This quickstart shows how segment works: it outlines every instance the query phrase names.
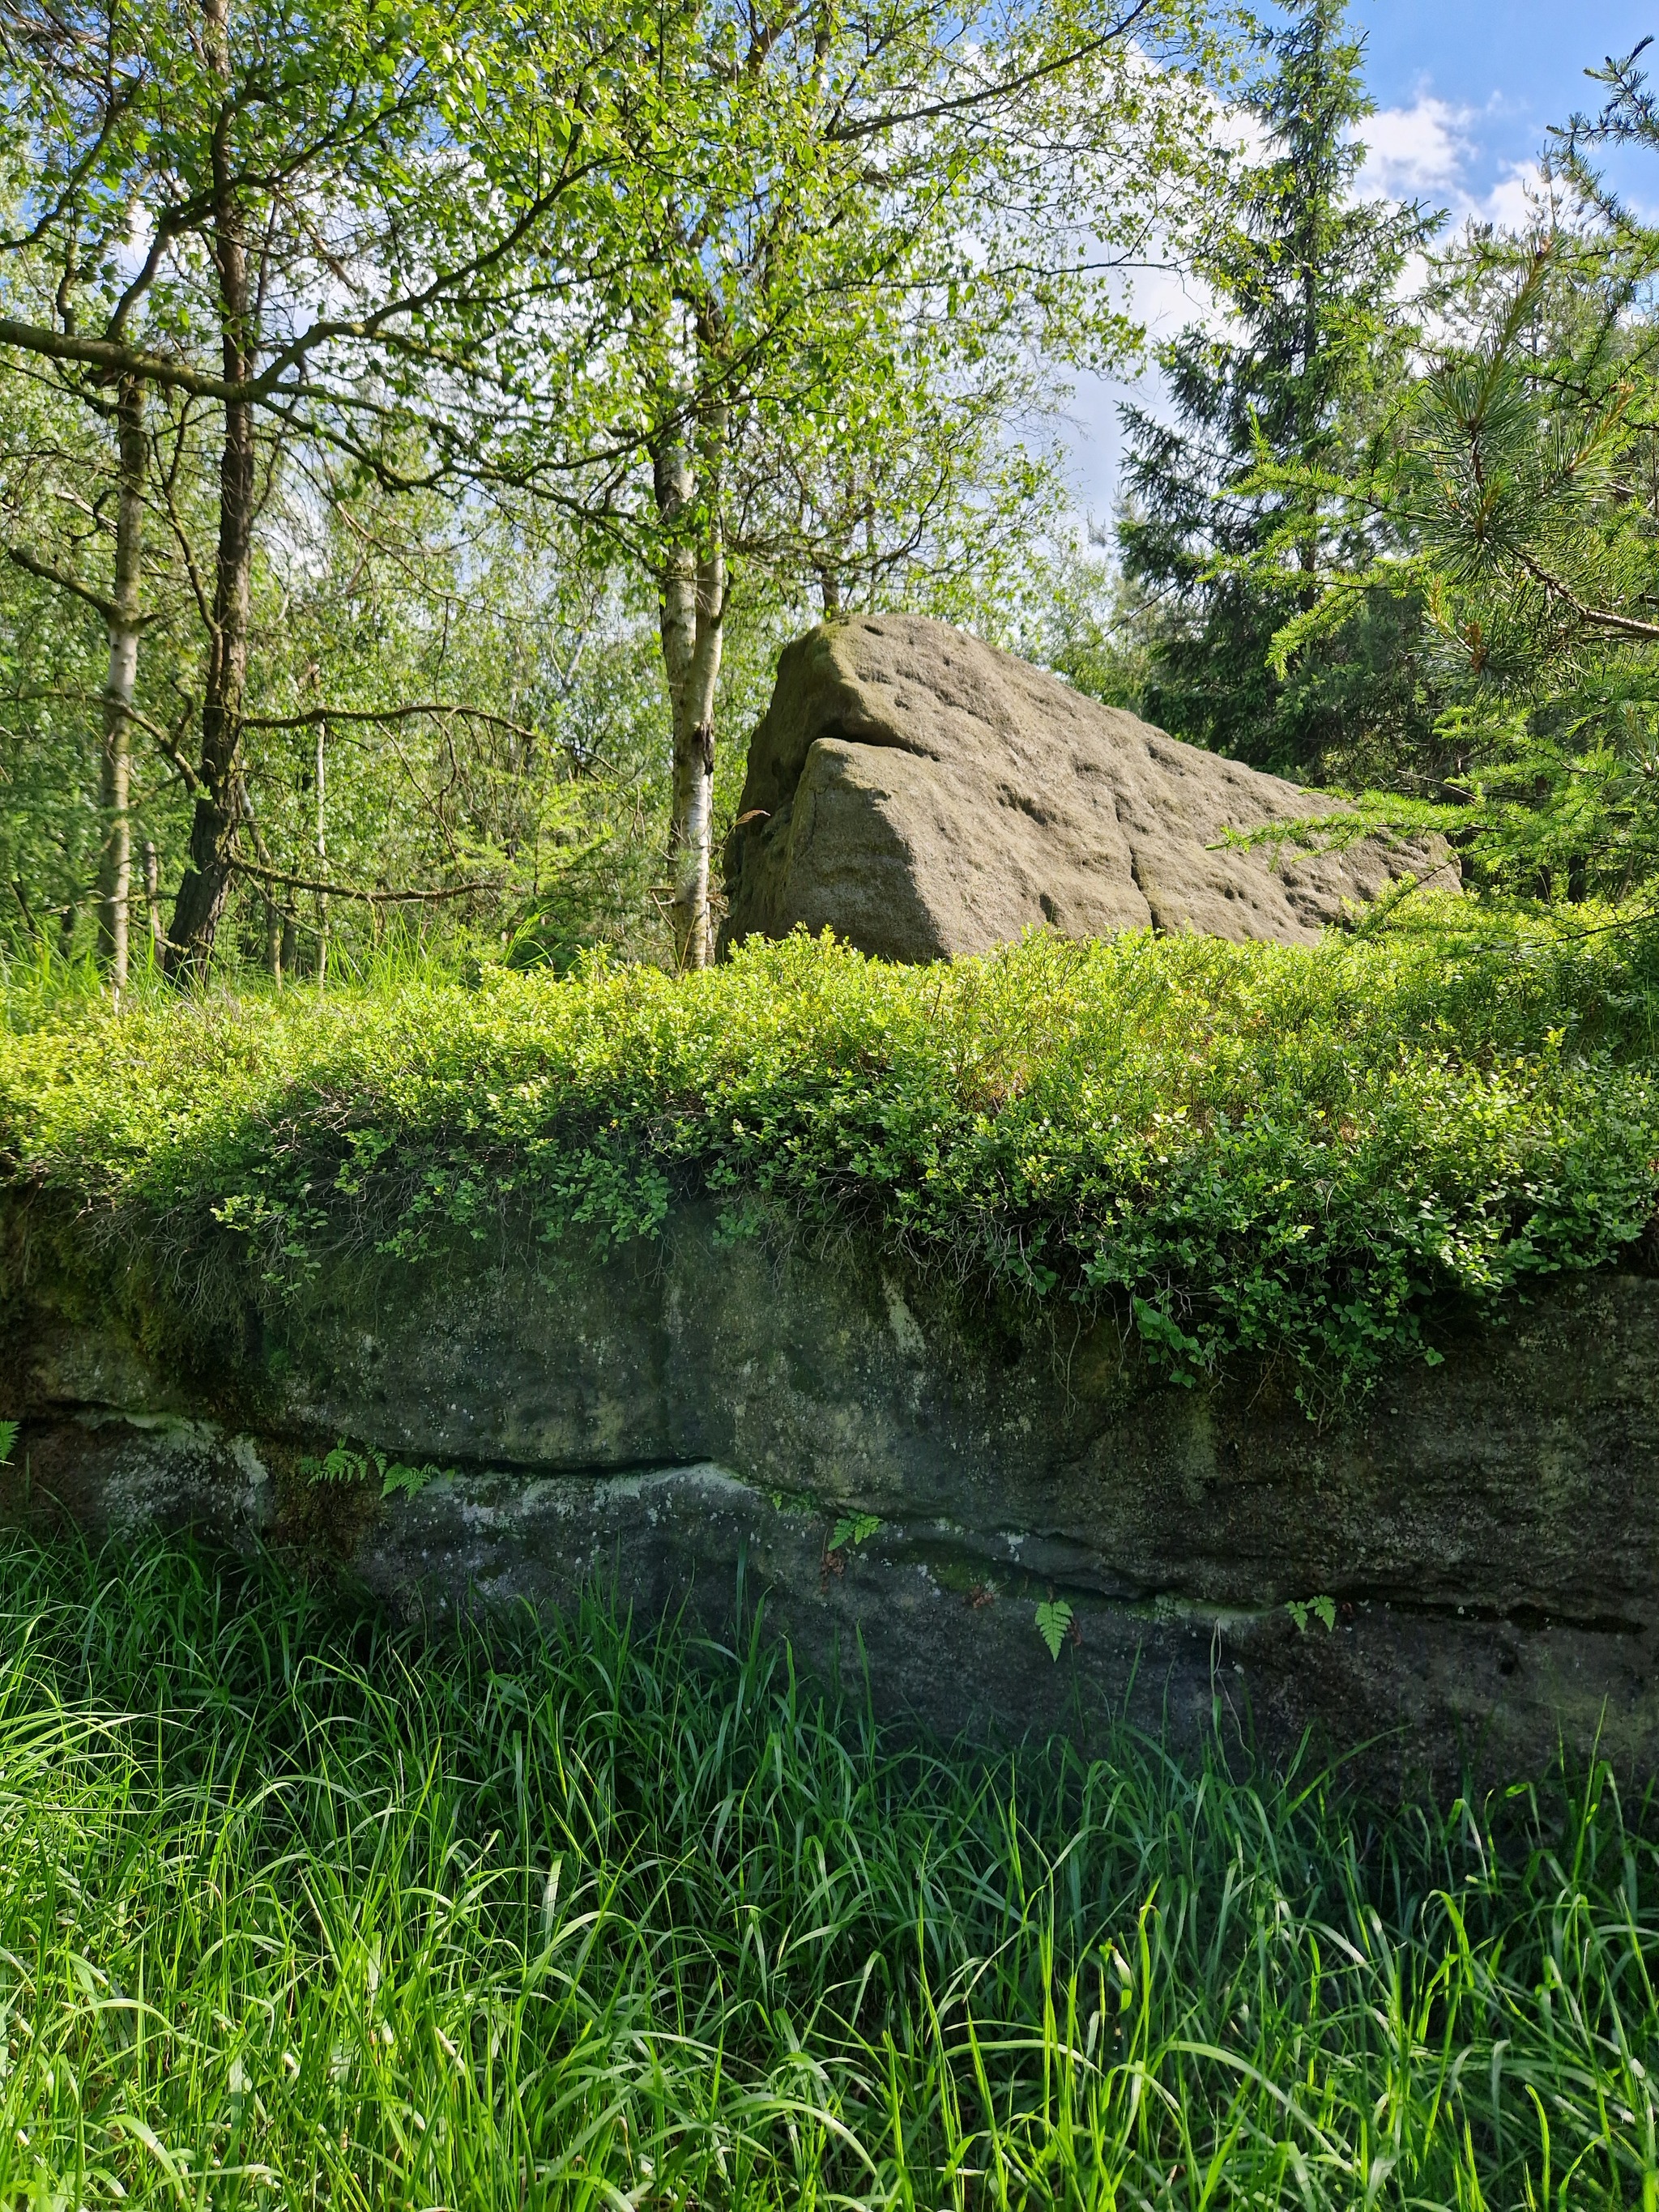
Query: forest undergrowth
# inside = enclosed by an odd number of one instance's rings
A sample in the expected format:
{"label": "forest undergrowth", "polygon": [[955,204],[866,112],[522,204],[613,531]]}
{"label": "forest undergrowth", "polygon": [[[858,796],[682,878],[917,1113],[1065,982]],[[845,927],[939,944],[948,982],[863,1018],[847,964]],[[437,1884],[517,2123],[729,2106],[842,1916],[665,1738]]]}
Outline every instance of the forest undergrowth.
{"label": "forest undergrowth", "polygon": [[396,2208],[957,2208],[1650,2206],[1654,2201],[1659,1821],[1601,1768],[1479,1798],[1382,1810],[1328,1772],[1268,1776],[1231,1735],[1188,1759],[1125,1730],[1094,1764],[1059,1740],[1006,1758],[909,1741],[805,1689],[757,1620],[733,1651],[635,1628],[597,1600],[568,1620],[447,1629],[441,1650],[347,1595],[158,1540],[101,1555],[8,1537],[0,1551],[0,2200],[9,2205]]}
{"label": "forest undergrowth", "polygon": [[329,992],[230,982],[192,993],[136,988],[118,1013],[90,971],[13,970],[0,1003],[0,1187],[68,1203],[91,1250],[124,1240],[175,1279],[207,1245],[242,1253],[256,1282],[291,1283],[349,1250],[416,1265],[447,1240],[495,1237],[508,1220],[551,1244],[575,1231],[606,1243],[658,1235],[677,1195],[713,1198],[729,1232],[851,1227],[957,1280],[1118,1310],[1155,1363],[1191,1382],[1239,1355],[1290,1355],[1310,1402],[1361,1394],[1389,1359],[1436,1356],[1442,1330],[1550,1273],[1607,1263],[1644,1235],[1659,1184],[1659,940],[1644,918],[1593,906],[1530,908],[1416,897],[1402,910],[1308,948],[1144,934],[1081,944],[1039,934],[985,957],[906,969],[823,939],[750,944],[720,969],[681,978],[591,956],[572,974],[394,969]]}

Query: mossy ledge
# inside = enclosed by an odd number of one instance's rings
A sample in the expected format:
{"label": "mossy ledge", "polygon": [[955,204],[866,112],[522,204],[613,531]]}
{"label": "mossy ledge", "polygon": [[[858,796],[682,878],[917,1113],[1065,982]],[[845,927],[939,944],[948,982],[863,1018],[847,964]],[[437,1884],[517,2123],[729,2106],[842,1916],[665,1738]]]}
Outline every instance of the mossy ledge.
{"label": "mossy ledge", "polygon": [[1659,1139],[1659,938],[1592,917],[1504,914],[1424,899],[1419,921],[1302,948],[1146,935],[1082,944],[1038,936],[988,957],[913,969],[883,965],[822,939],[750,945],[720,970],[684,980],[592,962],[562,981],[496,970],[471,988],[417,975],[372,992],[143,1000],[116,1015],[95,995],[9,990],[0,1040],[0,1188],[53,1201],[6,1237],[54,1238],[59,1273],[124,1273],[126,1296],[213,1318],[357,1260],[432,1261],[454,1237],[538,1245],[653,1243],[675,1204],[708,1199],[727,1237],[855,1235],[987,1309],[1006,1293],[1057,1312],[1060,1335],[1112,1314],[1153,1364],[1188,1384],[1264,1357],[1286,1368],[1310,1413],[1362,1397],[1393,1363],[1437,1354],[1440,1334],[1540,1278],[1616,1261],[1653,1216]]}
{"label": "mossy ledge", "polygon": [[[481,1598],[568,1607],[595,1580],[653,1614],[682,1607],[722,1635],[759,1603],[814,1670],[868,1674],[877,1704],[981,1735],[1061,1726],[1091,1735],[1116,1711],[1191,1737],[1222,1711],[1287,1753],[1309,1725],[1331,1747],[1370,1741],[1371,1764],[1447,1777],[1465,1757],[1506,1774],[1553,1754],[1559,1736],[1644,1775],[1659,1770],[1659,1280],[1608,1270],[1565,1278],[1505,1318],[1389,1374],[1362,1410],[1316,1423],[1262,1371],[1188,1389],[1150,1370],[1133,1339],[1105,1318],[1078,1329],[1060,1364],[1046,1322],[964,1333],[958,1297],[852,1238],[830,1255],[723,1238],[717,1207],[702,1200],[672,1206],[659,1237],[550,1270],[504,1247],[459,1240],[392,1280],[380,1269],[330,1272],[252,1310],[240,1364],[206,1384],[152,1360],[119,1319],[56,1294],[44,1273],[3,1340],[6,1410],[27,1424],[0,1502],[9,1517],[100,1534],[147,1522],[202,1522],[349,1566],[405,1605],[446,1610]],[[301,1462],[338,1440],[434,1473],[407,1496],[307,1480]],[[1051,1660],[1035,1613],[1052,1595],[1072,1607],[1072,1638]],[[1297,1627],[1290,1606],[1331,1597],[1337,1625]]]}
{"label": "mossy ledge", "polygon": [[[563,1606],[598,1577],[652,1612],[683,1604],[722,1632],[759,1602],[814,1668],[869,1670],[873,1694],[945,1729],[1095,1728],[1120,1708],[1190,1735],[1223,1714],[1290,1750],[1307,1726],[1395,1768],[1524,1770],[1567,1742],[1659,1771],[1659,1285],[1638,1267],[1658,1152],[1642,941],[1514,918],[1484,939],[1437,929],[1299,952],[1159,939],[1081,948],[1037,940],[987,962],[902,972],[799,940],[688,984],[596,967],[561,983],[500,975],[472,991],[421,979],[354,1000],[15,1006],[0,1051],[6,1189],[0,1205],[0,1413],[26,1420],[5,1510],[38,1523],[202,1520],[349,1565],[410,1606],[515,1598]],[[437,1473],[407,1494],[309,1486],[301,1462],[339,1441]],[[1054,1659],[1035,1618],[1049,1598],[1070,1607],[1070,1634]]]}

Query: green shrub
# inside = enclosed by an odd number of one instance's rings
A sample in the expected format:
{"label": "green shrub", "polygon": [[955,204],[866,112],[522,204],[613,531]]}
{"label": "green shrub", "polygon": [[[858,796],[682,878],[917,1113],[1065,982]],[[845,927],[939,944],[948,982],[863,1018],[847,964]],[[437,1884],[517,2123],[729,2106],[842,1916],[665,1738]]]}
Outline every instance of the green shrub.
{"label": "green shrub", "polygon": [[748,947],[728,966],[685,981],[592,959],[565,980],[488,971],[474,988],[422,976],[369,993],[147,1000],[117,1015],[94,997],[13,994],[0,1043],[0,1176],[67,1195],[103,1230],[186,1247],[217,1225],[239,1233],[267,1275],[313,1267],[352,1243],[417,1259],[437,1235],[489,1237],[511,1214],[550,1239],[579,1227],[605,1241],[655,1235],[676,1193],[712,1193],[734,1234],[758,1221],[854,1225],[955,1276],[1118,1308],[1154,1360],[1187,1380],[1239,1353],[1291,1352],[1309,1388],[1361,1389],[1388,1358],[1433,1355],[1436,1316],[1491,1304],[1531,1277],[1604,1263],[1641,1232],[1654,1207],[1659,1115],[1652,1056],[1659,966],[1651,935],[1609,924],[1424,902],[1421,921],[1298,948],[1145,935],[1079,945],[1040,936],[985,958],[902,969],[806,937]]}

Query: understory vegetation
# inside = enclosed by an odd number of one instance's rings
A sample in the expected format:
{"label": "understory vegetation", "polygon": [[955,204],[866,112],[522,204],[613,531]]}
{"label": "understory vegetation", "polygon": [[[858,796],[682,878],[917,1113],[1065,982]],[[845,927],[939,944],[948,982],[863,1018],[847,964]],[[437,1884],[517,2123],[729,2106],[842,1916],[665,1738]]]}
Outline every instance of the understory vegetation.
{"label": "understory vegetation", "polygon": [[[1659,226],[1623,185],[1659,148],[1648,40],[1589,71],[1589,110],[1558,118],[1510,228],[1369,191],[1364,45],[1344,1],[657,0],[0,0],[0,2212],[166,2204],[186,2212],[1659,2212],[1659,1808],[1593,1762],[1491,1795],[1382,1808],[1305,1753],[1270,1773],[1230,1697],[1196,1748],[1106,1727],[1000,1754],[879,1727],[861,1685],[806,1688],[753,1613],[720,1648],[589,1593],[569,1613],[410,1626],[338,1581],[139,1534],[100,1555],[14,1531],[58,1441],[95,1489],[106,1373],[37,1358],[45,1334],[112,1321],[191,1405],[224,1416],[246,1369],[272,1382],[335,1286],[456,1292],[455,1255],[560,1271],[657,1240],[684,1206],[725,1239],[882,1261],[974,1328],[1111,1318],[1159,1385],[1292,1392],[1313,1419],[1356,1417],[1391,1361],[1428,1361],[1575,1270],[1659,1261]],[[1306,946],[1139,933],[901,968],[806,934],[735,947],[720,873],[781,647],[812,624],[898,611],[946,620],[1188,743],[1345,797],[1273,829],[1289,848],[1443,836],[1464,892],[1396,888]],[[271,1466],[328,1529],[419,1492],[487,1422],[373,1449],[319,1389],[282,1401]],[[1082,514],[1076,424],[1113,378],[1127,394],[1114,512]],[[1651,1748],[1625,1596],[1551,1648],[1589,1650]],[[1524,1480],[1585,1550],[1552,1442],[1471,1479],[1491,1522]],[[828,1507],[821,1589],[887,1508],[860,1473]],[[1195,1608],[1215,1593],[1199,1549],[1164,1594],[1108,1537],[1089,1576]],[[1073,1680],[1073,1604],[1050,1585],[1032,1621],[1045,1681]],[[1645,1446],[1613,1410],[1574,1467],[1610,1482]],[[1489,1580],[1527,1638],[1568,1581]],[[1310,1573],[1286,1608],[1298,1631],[1347,1634]],[[1459,163],[1476,117],[1428,94],[1418,102]],[[524,1467],[564,1466],[554,1415],[526,1414]],[[936,865],[975,868],[1000,839],[992,806]],[[1158,343],[1149,311],[1176,279],[1197,319]],[[1066,1547],[1109,1445],[1067,1471]],[[1182,1474],[1171,1514],[1213,1511]]]}
{"label": "understory vegetation", "polygon": [[161,987],[116,1012],[90,980],[14,977],[0,1035],[0,1170],[14,1188],[70,1201],[88,1249],[127,1243],[158,1279],[207,1243],[236,1239],[268,1290],[364,1247],[416,1262],[444,1239],[527,1229],[550,1245],[573,1232],[609,1241],[656,1235],[675,1195],[713,1195],[730,1231],[863,1228],[936,1272],[1117,1307],[1153,1358],[1188,1381],[1239,1352],[1286,1354],[1300,1364],[1304,1392],[1360,1390],[1386,1358],[1435,1352],[1437,1323],[1558,1269],[1601,1264],[1641,1235],[1654,1209],[1659,1117],[1651,1052],[1659,991],[1650,934],[1607,912],[1471,908],[1422,897],[1419,917],[1307,949],[1143,935],[1083,945],[1038,936],[986,958],[914,969],[871,961],[825,939],[750,945],[720,969],[686,979],[589,957],[568,978],[485,968],[471,982],[407,969],[326,996],[259,988],[181,1001]]}
{"label": "understory vegetation", "polygon": [[1125,1731],[1097,1764],[1056,1741],[1006,1760],[891,1740],[853,1702],[818,1704],[753,1634],[733,1653],[635,1632],[600,1604],[563,1626],[456,1630],[433,1657],[421,1634],[251,1566],[158,1545],[97,1557],[7,1538],[0,1550],[0,2190],[8,2203],[490,2208],[1049,2207],[1650,2205],[1655,2194],[1659,1830],[1603,1771],[1385,1816],[1322,1773],[1264,1780],[1232,1731],[1188,1763]]}
{"label": "understory vegetation", "polygon": [[[702,0],[672,13],[459,0],[389,11],[374,0],[15,2],[0,59],[0,952],[96,957],[112,992],[150,959],[179,981],[246,971],[325,981],[405,934],[462,959],[485,948],[566,967],[585,945],[676,969],[712,958],[722,908],[720,857],[779,647],[816,619],[905,609],[954,621],[1212,750],[1365,798],[1365,819],[1449,833],[1473,886],[1573,902],[1639,896],[1659,872],[1655,286],[1659,244],[1639,180],[1659,137],[1644,42],[1569,76],[1524,204],[1498,226],[1368,190],[1365,40],[1343,0],[1291,0],[1259,14],[1194,0],[1011,0],[999,9],[868,0],[833,9]],[[1115,510],[1080,514],[1073,429],[1099,375],[1126,393]],[[1177,271],[1198,319],[1154,342],[1147,269]]]}

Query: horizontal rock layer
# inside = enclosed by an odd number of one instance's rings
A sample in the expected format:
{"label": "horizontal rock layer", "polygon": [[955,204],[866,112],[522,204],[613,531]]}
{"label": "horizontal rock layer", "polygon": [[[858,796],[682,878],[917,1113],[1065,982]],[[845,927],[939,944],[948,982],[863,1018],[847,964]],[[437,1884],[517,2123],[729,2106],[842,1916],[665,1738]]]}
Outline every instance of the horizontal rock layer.
{"label": "horizontal rock layer", "polygon": [[[292,1304],[261,1291],[202,1364],[212,1384],[156,1372],[108,1307],[35,1283],[0,1340],[0,1410],[29,1423],[3,1498],[12,1516],[93,1530],[196,1519],[338,1556],[401,1603],[453,1607],[477,1595],[562,1603],[597,1578],[652,1612],[685,1601],[713,1627],[760,1603],[819,1670],[869,1668],[878,1702],[948,1730],[1089,1729],[1121,1706],[1188,1735],[1222,1711],[1285,1749],[1311,1724],[1334,1747],[1380,1737],[1373,1766],[1448,1774],[1468,1753],[1495,1772],[1536,1768],[1564,1741],[1647,1774],[1659,1770],[1659,1698],[1652,1689],[1659,1525],[1659,1281],[1617,1274],[1568,1279],[1429,1367],[1389,1377],[1363,1417],[1318,1427],[1257,1374],[1206,1393],[1158,1384],[1110,1324],[976,1309],[848,1245],[828,1255],[720,1243],[711,1210],[682,1207],[662,1246],[548,1266],[505,1246],[423,1266],[336,1273]],[[298,1462],[342,1438],[447,1472],[406,1499],[305,1482]],[[1036,1628],[1036,1606],[1052,1594],[1073,1606],[1074,1637],[1053,1662]],[[1337,1604],[1334,1632],[1285,1610],[1320,1595]]]}

